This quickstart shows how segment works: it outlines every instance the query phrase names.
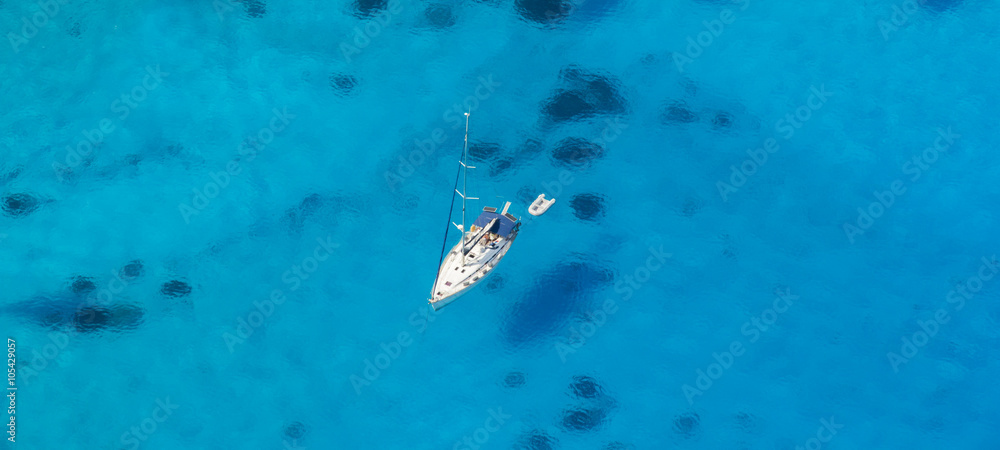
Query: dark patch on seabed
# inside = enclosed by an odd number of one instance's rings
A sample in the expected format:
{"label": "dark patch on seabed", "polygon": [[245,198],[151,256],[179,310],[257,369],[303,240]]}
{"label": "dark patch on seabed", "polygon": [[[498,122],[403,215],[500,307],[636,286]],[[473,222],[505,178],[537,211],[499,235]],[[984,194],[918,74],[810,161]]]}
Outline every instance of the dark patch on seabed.
{"label": "dark patch on seabed", "polygon": [[665,108],[661,116],[661,122],[667,125],[692,123],[698,121],[698,116],[683,102],[674,102]]}
{"label": "dark patch on seabed", "polygon": [[626,114],[628,107],[628,103],[624,96],[620,81],[610,75],[587,71],[576,65],[570,65],[560,71],[561,86],[542,105],[542,112],[548,123],[557,125],[562,123],[576,121],[600,115],[615,115]]}
{"label": "dark patch on seabed", "polygon": [[431,27],[438,29],[444,29],[455,25],[456,19],[452,7],[444,4],[431,4],[424,12],[425,18]]}
{"label": "dark patch on seabed", "polygon": [[606,202],[603,196],[592,193],[585,193],[576,195],[571,199],[570,203],[575,215],[578,219],[590,221],[595,221],[605,216],[606,212]]}
{"label": "dark patch on seabed", "polygon": [[580,408],[567,410],[563,412],[561,427],[567,431],[580,432],[591,431],[599,427],[604,423],[607,413],[605,410],[596,408]]}
{"label": "dark patch on seabed", "polygon": [[532,203],[537,196],[537,188],[533,186],[522,186],[516,194],[516,199],[520,202],[524,204],[528,204]]}
{"label": "dark patch on seabed", "polygon": [[420,201],[419,197],[414,194],[407,193],[399,195],[393,197],[393,209],[399,213],[404,215],[408,215],[419,207]]}
{"label": "dark patch on seabed", "polygon": [[110,310],[106,308],[98,306],[86,306],[77,310],[72,317],[71,321],[78,331],[85,332],[93,332],[107,327],[111,321],[112,315]]}
{"label": "dark patch on seabed", "polygon": [[296,233],[300,233],[306,220],[313,218],[318,212],[323,207],[328,203],[328,199],[315,192],[304,197],[303,199],[296,207],[290,208],[286,211],[283,219],[291,232]]}
{"label": "dark patch on seabed", "polygon": [[72,292],[78,295],[85,295],[96,290],[96,285],[92,278],[88,277],[80,276],[76,276],[71,284],[70,288]]}
{"label": "dark patch on seabed", "polygon": [[674,419],[673,426],[674,432],[686,438],[691,438],[696,436],[700,431],[700,418],[698,414],[694,413],[686,413],[678,416]]}
{"label": "dark patch on seabed", "polygon": [[490,142],[477,142],[469,144],[469,156],[472,161],[489,164],[489,175],[491,178],[506,175],[517,167],[517,162],[509,156],[504,156],[507,152],[498,144]]}
{"label": "dark patch on seabed", "polygon": [[80,37],[81,33],[81,22],[74,22],[69,24],[67,28],[67,34],[71,36],[76,38]]}
{"label": "dark patch on seabed", "polygon": [[571,169],[585,169],[590,167],[594,161],[604,156],[604,147],[600,144],[585,139],[573,137],[565,139],[559,142],[550,154],[555,165]]}
{"label": "dark patch on seabed", "polygon": [[14,193],[4,197],[2,201],[2,208],[5,214],[11,217],[24,217],[37,210],[43,202],[31,194],[23,193]]}
{"label": "dark patch on seabed", "polygon": [[134,329],[143,323],[145,311],[137,305],[118,303],[105,306],[95,304],[83,296],[76,294],[67,296],[37,296],[29,300],[3,308],[2,313],[17,316],[41,326],[54,329],[67,328],[83,333],[95,333],[103,331],[121,332]]}
{"label": "dark patch on seabed", "polygon": [[342,96],[348,96],[354,93],[359,81],[355,76],[343,73],[335,73],[330,76],[330,85],[336,93]]}
{"label": "dark patch on seabed", "polygon": [[263,17],[266,13],[266,2],[259,0],[236,0],[243,4],[249,17],[254,18],[259,18]]}
{"label": "dark patch on seabed", "polygon": [[143,322],[144,314],[143,309],[135,305],[123,304],[117,304],[109,307],[95,306],[85,306],[77,310],[72,317],[71,324],[78,332],[98,332],[106,330],[115,331],[122,331],[135,329]]}
{"label": "dark patch on seabed", "polygon": [[285,437],[293,439],[300,439],[306,434],[307,430],[306,426],[302,423],[297,421],[291,423],[284,428],[283,433]]}
{"label": "dark patch on seabed", "polygon": [[502,332],[509,344],[518,346],[535,343],[546,336],[552,336],[565,327],[568,322],[580,309],[585,307],[591,294],[612,284],[614,279],[613,271],[596,262],[594,256],[579,256],[561,262],[535,279],[533,284],[517,299],[504,321]]}
{"label": "dark patch on seabed", "polygon": [[918,0],[917,3],[934,12],[943,12],[951,10],[960,6],[965,2],[962,0]]}
{"label": "dark patch on seabed", "polygon": [[712,123],[714,128],[719,129],[727,129],[732,127],[734,120],[733,116],[730,113],[723,111],[717,113],[713,119]]}
{"label": "dark patch on seabed", "polygon": [[487,293],[493,293],[503,289],[505,284],[505,280],[502,275],[494,274],[486,281],[485,289]]}
{"label": "dark patch on seabed", "polygon": [[517,167],[516,161],[511,158],[507,157],[491,163],[489,173],[490,177],[502,177],[511,173],[511,170]]}
{"label": "dark patch on seabed", "polygon": [[607,422],[617,402],[609,396],[597,380],[592,377],[583,375],[578,375],[573,377],[570,387],[573,397],[579,402],[578,406],[564,410],[559,425],[562,429],[572,432],[588,432],[599,428]]}
{"label": "dark patch on seabed", "polygon": [[518,148],[515,155],[517,160],[522,161],[527,161],[533,159],[544,151],[544,144],[541,140],[534,138],[529,138]]}
{"label": "dark patch on seabed", "polygon": [[144,266],[141,260],[134,260],[124,265],[119,274],[121,278],[125,279],[126,281],[135,279],[141,277],[145,272]]}
{"label": "dark patch on seabed", "polygon": [[740,412],[735,415],[735,421],[738,426],[744,431],[748,432],[752,432],[756,431],[757,425],[757,418],[753,415],[749,413],[744,412]]}
{"label": "dark patch on seabed", "polygon": [[504,386],[511,388],[516,388],[520,387],[524,385],[526,381],[524,373],[519,372],[509,372],[505,377],[504,382]]}
{"label": "dark patch on seabed", "polygon": [[192,290],[191,286],[187,283],[179,280],[171,280],[171,281],[164,283],[161,289],[161,293],[167,296],[177,298],[186,296],[190,294]]}
{"label": "dark patch on seabed", "polygon": [[563,20],[571,13],[574,8],[571,1],[563,0],[515,0],[515,8],[521,16],[529,21],[541,24],[552,24]]}
{"label": "dark patch on seabed", "polygon": [[587,376],[574,376],[573,381],[570,386],[574,396],[580,399],[596,399],[603,395],[603,389],[600,385],[594,378]]}
{"label": "dark patch on seabed", "polygon": [[681,214],[686,217],[692,217],[704,207],[704,201],[698,198],[687,198],[684,202],[680,209]]}
{"label": "dark patch on seabed", "polygon": [[515,0],[515,8],[526,21],[547,26],[552,26],[560,23],[571,16],[578,16],[591,20],[596,19],[619,6],[619,0]]}
{"label": "dark patch on seabed", "polygon": [[513,448],[515,450],[554,450],[558,445],[558,441],[543,430],[533,430],[520,438]]}
{"label": "dark patch on seabed", "polygon": [[8,169],[8,168],[0,162],[0,183],[5,184],[17,178],[21,174],[23,170],[23,166],[14,166]]}
{"label": "dark patch on seabed", "polygon": [[355,0],[353,7],[356,16],[360,18],[369,18],[374,16],[387,9],[388,0]]}
{"label": "dark patch on seabed", "polygon": [[494,143],[488,143],[476,142],[474,143],[470,143],[468,150],[470,158],[474,161],[485,162],[494,160],[501,156],[504,152],[502,147],[498,144]]}

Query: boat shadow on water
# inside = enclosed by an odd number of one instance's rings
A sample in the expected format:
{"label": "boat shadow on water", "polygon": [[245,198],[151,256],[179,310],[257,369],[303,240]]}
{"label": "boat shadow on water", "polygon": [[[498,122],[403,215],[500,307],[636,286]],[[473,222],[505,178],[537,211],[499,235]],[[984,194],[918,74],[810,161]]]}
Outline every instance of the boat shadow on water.
{"label": "boat shadow on water", "polygon": [[612,269],[599,261],[595,256],[574,254],[566,258],[552,268],[542,273],[532,281],[532,285],[519,296],[503,320],[501,331],[506,342],[515,347],[541,344],[545,338],[557,336],[561,330],[565,329],[571,319],[590,307],[592,298],[594,294],[614,284],[615,275]]}

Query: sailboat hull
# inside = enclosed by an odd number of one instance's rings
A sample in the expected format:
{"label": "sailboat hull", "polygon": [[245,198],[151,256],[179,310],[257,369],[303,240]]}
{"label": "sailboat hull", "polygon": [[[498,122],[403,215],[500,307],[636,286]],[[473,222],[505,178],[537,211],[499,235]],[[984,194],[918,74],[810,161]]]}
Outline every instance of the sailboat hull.
{"label": "sailboat hull", "polygon": [[[440,267],[437,279],[432,291],[432,296],[429,301],[434,310],[438,310],[451,303],[469,291],[492,273],[496,266],[506,254],[517,236],[516,226],[505,236],[497,236],[495,240],[490,240],[488,235],[483,238],[483,231],[464,233],[462,239],[466,241],[465,246],[465,255],[463,259],[463,242],[461,241],[452,248]],[[475,242],[467,242],[475,238]]]}
{"label": "sailboat hull", "polygon": [[[455,180],[455,194],[460,195],[462,199],[462,225],[458,227],[462,233],[459,243],[453,247],[446,257],[442,255],[441,264],[433,285],[429,301],[435,311],[449,304],[471,289],[489,275],[507,252],[515,239],[520,225],[519,220],[507,212],[512,203],[506,202],[502,211],[498,213],[496,208],[485,207],[470,229],[465,229],[466,201],[479,199],[467,196],[467,182],[463,182],[462,191],[457,190],[460,177],[464,172],[466,181],[468,170],[475,167],[467,165],[468,157],[468,133],[470,112],[466,112],[466,128],[462,158],[459,162],[461,168]],[[447,243],[447,230],[444,239]],[[454,194],[451,200],[454,204]]]}

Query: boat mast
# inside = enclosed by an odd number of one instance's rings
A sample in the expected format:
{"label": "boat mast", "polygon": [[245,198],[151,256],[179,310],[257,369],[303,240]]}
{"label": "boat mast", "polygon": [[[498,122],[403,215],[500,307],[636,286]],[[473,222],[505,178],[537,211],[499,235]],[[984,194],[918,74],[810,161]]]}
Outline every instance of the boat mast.
{"label": "boat mast", "polygon": [[465,256],[466,252],[465,245],[466,240],[465,236],[466,232],[466,205],[467,183],[467,174],[469,167],[466,165],[468,153],[468,134],[469,120],[471,111],[465,113],[466,119],[466,123],[463,153],[462,164],[464,168],[463,187],[463,191],[462,196],[463,200],[462,211],[462,265],[465,266]]}

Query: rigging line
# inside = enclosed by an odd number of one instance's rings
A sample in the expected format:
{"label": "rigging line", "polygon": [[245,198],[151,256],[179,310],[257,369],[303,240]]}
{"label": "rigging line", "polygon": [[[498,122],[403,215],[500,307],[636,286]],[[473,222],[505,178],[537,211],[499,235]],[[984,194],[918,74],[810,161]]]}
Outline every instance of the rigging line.
{"label": "rigging line", "polygon": [[461,160],[460,162],[460,169],[456,174],[455,185],[452,192],[452,199],[449,205],[449,214],[446,226],[446,231],[442,247],[441,254],[438,265],[439,269],[435,278],[434,283],[432,286],[432,299],[433,297],[433,291],[436,286],[440,273],[440,271],[447,245],[448,234],[450,230],[451,222],[451,218],[453,213],[455,197],[457,193],[457,187],[461,172]]}

